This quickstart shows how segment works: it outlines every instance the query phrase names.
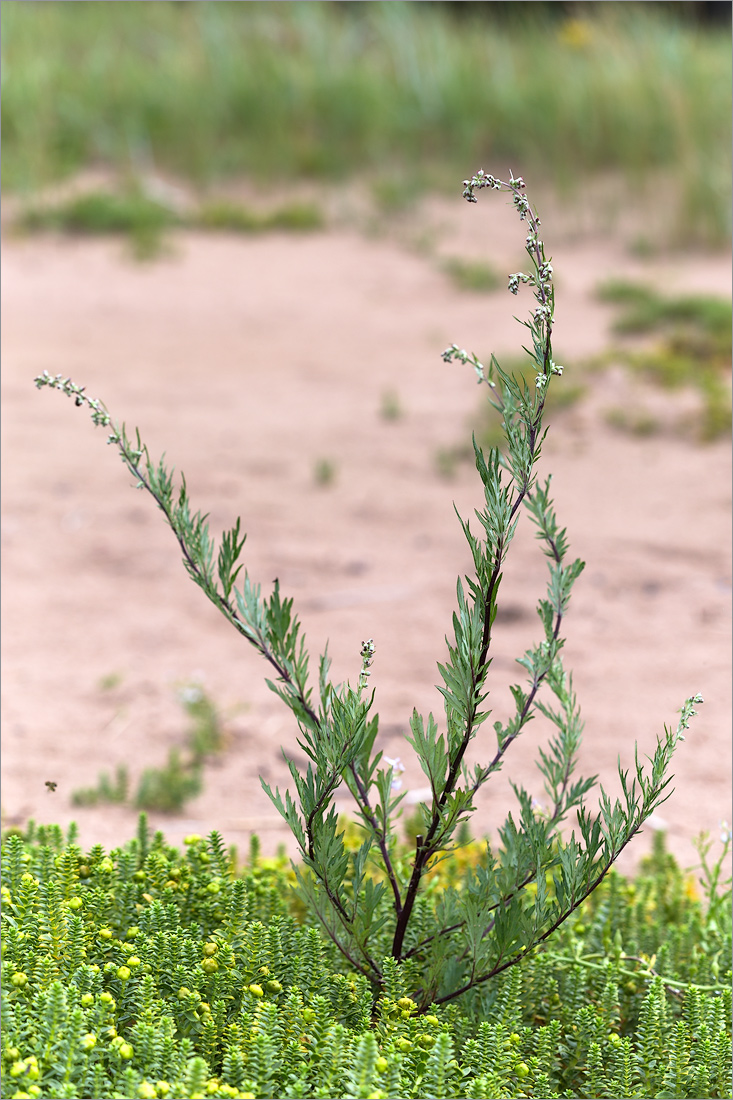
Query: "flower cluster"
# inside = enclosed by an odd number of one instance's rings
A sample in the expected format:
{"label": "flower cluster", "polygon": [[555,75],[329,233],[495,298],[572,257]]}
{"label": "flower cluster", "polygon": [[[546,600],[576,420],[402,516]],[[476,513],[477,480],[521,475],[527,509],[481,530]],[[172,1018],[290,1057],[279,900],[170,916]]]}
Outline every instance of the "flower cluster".
{"label": "flower cluster", "polygon": [[473,191],[488,187],[498,190],[502,190],[505,185],[499,180],[490,174],[484,172],[483,169],[479,169],[477,173],[469,180],[464,180],[463,183],[464,188],[463,195],[469,202],[475,203],[478,201]]}
{"label": "flower cluster", "polygon": [[[561,375],[563,370],[551,360],[549,351],[554,309],[554,296],[552,283],[553,271],[552,263],[545,257],[543,241],[539,237],[540,219],[533,211],[524,192],[525,184],[522,176],[514,177],[512,172],[508,182],[502,181],[480,169],[471,179],[463,181],[463,197],[470,202],[477,202],[475,192],[484,188],[507,191],[511,193],[514,206],[521,220],[530,223],[524,245],[535,269],[533,273],[516,272],[509,275],[508,291],[517,296],[521,284],[532,286],[538,304],[531,312],[531,321],[526,323],[532,334],[538,371],[535,381],[537,391],[543,391],[552,374]],[[490,381],[483,369],[474,357],[452,345],[443,355],[444,360],[449,361],[454,357],[465,363],[469,361],[473,363],[480,381]],[[544,393],[539,400],[544,401]]]}
{"label": "flower cluster", "polygon": [[362,667],[359,676],[359,689],[360,691],[366,688],[371,671],[371,667],[375,650],[375,645],[373,639],[368,639],[362,643],[360,652],[362,659]]}
{"label": "flower cluster", "polygon": [[[74,397],[76,406],[87,404],[91,411],[93,423],[97,426],[110,426],[111,418],[102,402],[96,399],[92,399],[85,395],[85,387],[75,383],[69,378],[64,379],[62,375],[51,376],[44,370],[42,375],[38,376],[34,379],[36,387],[40,389],[45,386],[59,390],[70,397]],[[111,437],[110,442],[117,442],[117,436]]]}
{"label": "flower cluster", "polygon": [[517,272],[509,275],[508,289],[512,294],[517,295],[520,283],[532,285],[536,285],[536,281],[534,275],[528,275],[522,272]]}

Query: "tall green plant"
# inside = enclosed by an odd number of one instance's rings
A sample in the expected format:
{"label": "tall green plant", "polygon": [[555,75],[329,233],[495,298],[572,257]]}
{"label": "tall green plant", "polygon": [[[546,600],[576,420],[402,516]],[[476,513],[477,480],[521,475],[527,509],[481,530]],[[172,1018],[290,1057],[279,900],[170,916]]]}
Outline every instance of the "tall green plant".
{"label": "tall green plant", "polygon": [[[309,762],[304,770],[288,760],[295,795],[261,784],[293,832],[303,860],[296,870],[299,891],[329,937],[353,967],[387,995],[408,997],[422,1010],[480,988],[549,937],[592,892],[647,818],[667,798],[671,757],[701,698],[686,700],[676,732],[666,728],[645,771],[636,752],[633,778],[619,768],[623,798],[613,801],[601,787],[597,814],[585,805],[596,778],[574,778],[582,724],[571,677],[563,670],[561,628],[582,561],[567,561],[567,530],[559,527],[550,495],[550,479],[538,483],[536,468],[545,434],[543,415],[549,387],[563,371],[552,359],[553,271],[539,235],[540,222],[526,198],[521,177],[505,183],[481,171],[464,183],[464,197],[472,203],[482,187],[509,193],[527,232],[526,247],[532,271],[509,276],[509,290],[515,295],[522,283],[532,288],[536,302],[526,322],[535,386],[502,370],[493,355],[488,368],[454,343],[442,357],[471,364],[502,419],[505,447],[485,454],[474,440],[475,462],[485,495],[476,530],[460,519],[473,558],[473,574],[457,582],[457,607],[446,661],[439,665],[445,720],[412,712],[409,739],[431,788],[411,859],[399,853],[395,825],[405,793],[398,793],[397,766],[377,750],[378,721],[368,680],[375,649],[372,639],[363,643],[357,685],[332,683],[327,651],[320,656],[316,686],[310,680],[310,660],[292,600],[282,596],[277,581],[268,597],[245,571],[238,587],[244,541],[239,519],[215,546],[204,514],[191,510],[184,478],[177,487],[163,459],[154,464],[137,431],[132,441],[124,426],[113,424],[105,407],[69,379],[40,375],[35,384],[59,389],[90,410],[95,424],[111,427],[110,439],[138,484],[153,497],[179,542],[188,574],[275,672],[268,684],[294,713]],[[548,563],[548,590],[537,606],[543,637],[518,660],[528,675],[525,685],[511,686],[516,711],[506,724],[494,722],[495,750],[484,744],[485,762],[468,768],[465,753],[486,722],[493,629],[504,563],[523,510],[534,525]],[[526,790],[515,785],[518,809],[499,830],[500,844],[449,890],[431,891],[430,870],[462,845],[459,827],[474,809],[479,791],[502,766],[507,752],[537,712],[548,718],[556,730],[537,761],[551,805],[540,813]],[[352,794],[364,841],[349,851],[338,821],[333,795],[343,782]],[[566,840],[559,829],[572,812],[578,824]]]}

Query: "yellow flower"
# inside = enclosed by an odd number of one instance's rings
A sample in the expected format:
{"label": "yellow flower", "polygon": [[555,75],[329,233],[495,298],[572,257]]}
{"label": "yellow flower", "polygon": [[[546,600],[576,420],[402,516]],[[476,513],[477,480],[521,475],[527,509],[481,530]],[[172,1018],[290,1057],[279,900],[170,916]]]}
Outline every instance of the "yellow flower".
{"label": "yellow flower", "polygon": [[685,885],[684,892],[689,901],[695,901],[699,900],[699,893],[694,879],[692,876],[688,876],[685,881]]}
{"label": "yellow flower", "polygon": [[589,23],[585,20],[575,18],[568,20],[563,24],[558,33],[558,37],[563,44],[577,50],[582,49],[590,44],[593,36]]}

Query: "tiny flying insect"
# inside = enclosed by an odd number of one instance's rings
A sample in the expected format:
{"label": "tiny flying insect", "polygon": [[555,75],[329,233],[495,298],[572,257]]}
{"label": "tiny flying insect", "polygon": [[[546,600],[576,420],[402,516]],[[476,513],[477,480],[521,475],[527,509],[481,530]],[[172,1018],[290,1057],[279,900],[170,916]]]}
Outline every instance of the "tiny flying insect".
{"label": "tiny flying insect", "polygon": [[45,781],[45,785],[48,789],[50,793],[56,790],[58,784],[54,781],[49,781]]}

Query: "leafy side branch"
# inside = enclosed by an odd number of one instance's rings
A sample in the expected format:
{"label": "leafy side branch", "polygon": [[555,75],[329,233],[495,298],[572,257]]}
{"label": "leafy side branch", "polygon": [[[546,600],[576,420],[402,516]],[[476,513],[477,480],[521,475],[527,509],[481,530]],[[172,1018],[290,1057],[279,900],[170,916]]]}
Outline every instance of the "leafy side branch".
{"label": "leafy side branch", "polygon": [[[613,801],[600,787],[598,812],[590,812],[585,801],[597,778],[575,778],[582,723],[571,677],[564,669],[562,628],[573,586],[585,564],[568,558],[567,530],[559,527],[550,493],[551,478],[538,482],[536,469],[546,432],[542,421],[548,389],[563,372],[551,357],[554,310],[553,269],[540,238],[540,221],[527,200],[521,177],[503,182],[481,171],[464,183],[464,197],[471,203],[484,187],[507,193],[527,231],[525,243],[531,270],[509,276],[509,290],[516,295],[522,284],[531,288],[536,302],[523,325],[530,335],[525,350],[537,370],[533,387],[503,370],[492,355],[488,368],[454,343],[443,354],[444,360],[471,364],[503,424],[504,446],[485,454],[474,439],[475,464],[483,492],[483,506],[474,513],[477,526],[459,516],[473,563],[472,573],[457,581],[457,603],[445,660],[438,665],[445,720],[412,712],[408,740],[429,783],[430,802],[420,807],[421,823],[411,858],[397,844],[395,824],[402,810],[398,764],[377,751],[378,723],[368,685],[374,641],[363,642],[356,686],[331,682],[327,650],[319,658],[317,685],[311,684],[309,655],[292,600],[282,597],[277,581],[268,598],[240,563],[245,537],[238,521],[215,545],[204,513],[192,511],[183,476],[177,486],[163,459],[154,464],[139,435],[113,423],[105,407],[69,379],[42,374],[35,384],[60,390],[90,411],[95,424],[110,428],[109,438],[140,488],[151,494],[177,539],[188,574],[275,672],[268,684],[291,710],[299,727],[299,744],[309,761],[304,770],[288,759],[294,794],[261,784],[292,831],[302,856],[296,870],[299,891],[324,930],[354,970],[368,977],[378,995],[391,983],[396,967],[420,1010],[467,995],[480,997],[486,983],[544,942],[583,903],[668,792],[672,756],[702,698],[688,698],[675,731],[666,729],[645,771],[636,755],[633,777],[619,769],[622,797]],[[515,712],[507,723],[494,722],[496,749],[469,770],[465,754],[487,720],[492,640],[504,564],[522,512],[534,526],[549,568],[546,592],[537,605],[542,639],[518,658],[527,680],[511,687]],[[518,808],[498,830],[500,844],[446,890],[431,891],[431,869],[462,846],[460,827],[474,810],[481,787],[502,768],[507,751],[538,713],[555,729],[546,748],[538,747],[538,763],[550,807],[542,812],[525,789],[515,786]],[[346,845],[333,797],[343,783],[351,791],[363,840],[356,850]],[[568,840],[559,831],[572,813],[576,823]]]}

